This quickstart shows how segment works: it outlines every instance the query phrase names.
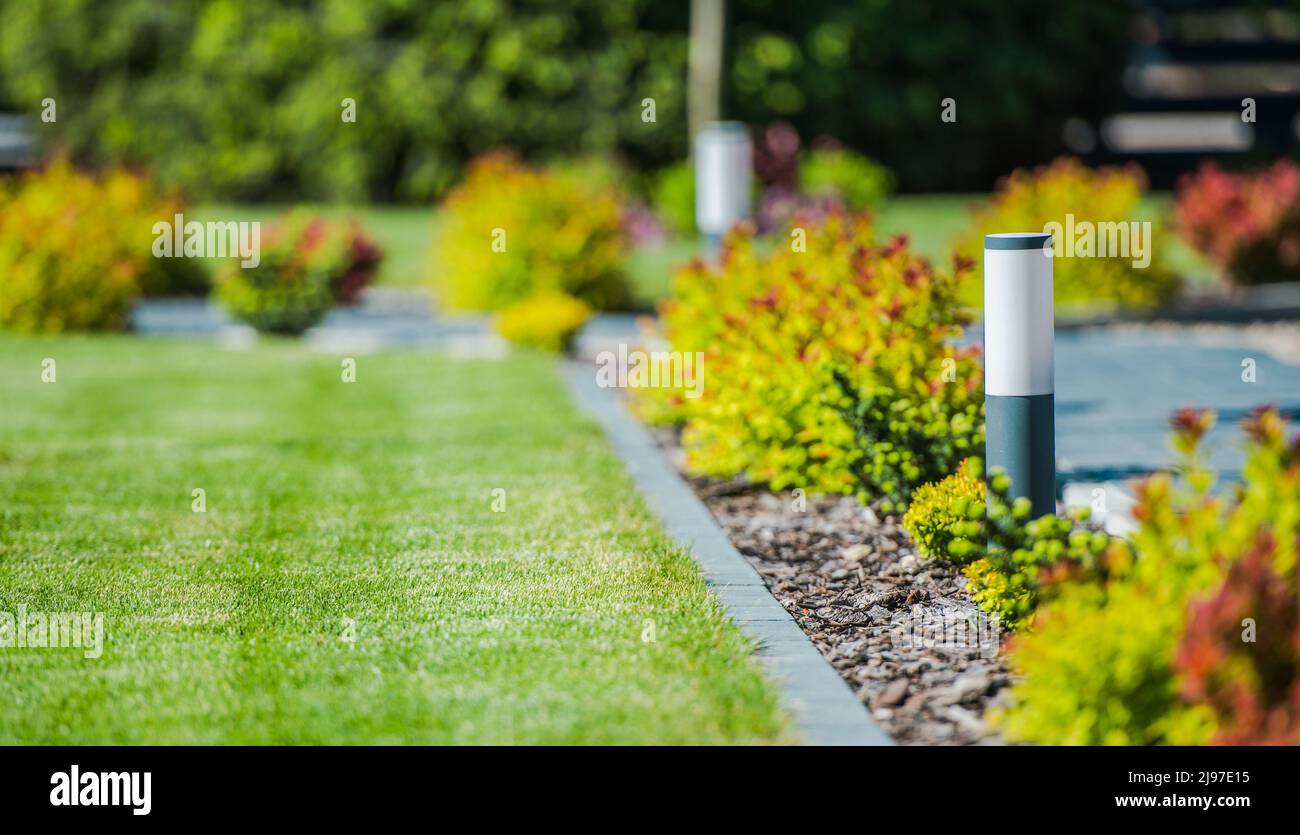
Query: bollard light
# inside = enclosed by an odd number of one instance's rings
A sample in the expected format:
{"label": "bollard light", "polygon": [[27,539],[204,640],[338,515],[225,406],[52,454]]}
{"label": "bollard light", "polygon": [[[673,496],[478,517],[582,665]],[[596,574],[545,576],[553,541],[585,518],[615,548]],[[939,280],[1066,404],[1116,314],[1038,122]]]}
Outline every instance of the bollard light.
{"label": "bollard light", "polygon": [[715,122],[704,125],[694,140],[694,169],[696,189],[696,226],[705,237],[711,253],[716,252],[721,236],[737,222],[750,216],[752,145],[744,125],[738,122]]}
{"label": "bollard light", "polygon": [[1030,498],[1034,517],[1055,512],[1054,380],[1054,329],[1052,241],[1049,233],[1003,233],[984,236],[984,329],[986,420],[986,459],[989,470],[1001,466],[1010,478],[1012,495]]}

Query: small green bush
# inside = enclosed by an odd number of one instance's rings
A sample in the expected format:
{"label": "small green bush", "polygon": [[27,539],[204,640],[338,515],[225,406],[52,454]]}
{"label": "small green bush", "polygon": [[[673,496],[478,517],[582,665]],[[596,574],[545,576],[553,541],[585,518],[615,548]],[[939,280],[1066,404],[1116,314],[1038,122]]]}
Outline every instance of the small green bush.
{"label": "small green bush", "polygon": [[985,501],[986,487],[981,479],[978,461],[968,460],[962,463],[956,472],[940,481],[922,485],[913,494],[901,524],[917,545],[918,553],[925,558],[949,560],[964,565],[976,556],[977,551],[963,546],[953,546],[955,542],[976,543],[984,536]]}
{"label": "small green bush", "polygon": [[887,197],[893,188],[893,177],[888,169],[867,157],[847,149],[814,149],[802,159],[799,165],[799,178],[801,190],[810,197],[838,199],[849,209],[860,210],[875,207]]}
{"label": "small green bush", "polygon": [[540,169],[527,166],[508,153],[495,153],[476,159],[465,180],[445,200],[433,261],[437,271],[433,278],[441,306],[451,310],[494,311],[543,291],[559,292],[578,298],[595,309],[620,309],[631,297],[623,270],[627,244],[621,221],[623,202],[622,193],[597,181],[589,181],[581,168]]}
{"label": "small green bush", "polygon": [[322,320],[337,301],[365,283],[354,276],[359,271],[372,270],[378,253],[354,222],[337,223],[296,210],[279,219],[262,235],[260,260],[257,266],[245,268],[236,259],[229,262],[218,275],[217,298],[233,315],[262,332],[281,335],[299,335]]}
{"label": "small green bush", "polygon": [[143,186],[136,176],[117,170],[100,178],[77,172],[65,161],[57,161],[44,170],[25,175],[0,193],[0,325],[24,332],[57,332],[71,330],[117,330],[126,326],[131,306],[140,293],[139,280],[151,260],[149,230],[136,199]]}
{"label": "small green bush", "polygon": [[498,313],[495,319],[495,328],[510,343],[556,353],[569,351],[577,333],[591,315],[591,309],[580,300],[555,291],[544,291],[508,306]]}
{"label": "small green bush", "polygon": [[983,610],[997,617],[1002,627],[1019,631],[1032,623],[1043,580],[1060,571],[1094,571],[1113,543],[1105,533],[1084,531],[1079,525],[1087,518],[1086,510],[1068,518],[1050,514],[1030,520],[1031,504],[1025,497],[1012,497],[1010,479],[996,469],[987,484],[982,479],[983,460],[972,457],[956,473],[939,482],[918,488],[902,524],[917,544],[922,556],[947,560],[963,566],[970,595]]}
{"label": "small green bush", "polygon": [[695,176],[692,163],[688,160],[661,169],[655,180],[652,195],[652,205],[659,218],[671,231],[681,236],[694,236],[697,231],[695,219]]}

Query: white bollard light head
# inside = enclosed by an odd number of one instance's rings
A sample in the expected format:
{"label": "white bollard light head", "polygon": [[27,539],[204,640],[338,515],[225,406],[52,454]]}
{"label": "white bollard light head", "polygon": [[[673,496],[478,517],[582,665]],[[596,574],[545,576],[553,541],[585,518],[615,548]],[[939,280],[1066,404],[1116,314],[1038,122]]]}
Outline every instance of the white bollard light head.
{"label": "white bollard light head", "polygon": [[738,122],[716,122],[706,124],[694,139],[694,165],[696,189],[696,225],[703,234],[717,236],[724,234],[736,223],[750,216],[751,208],[751,168],[752,146],[744,125]]}
{"label": "white bollard light head", "polygon": [[984,241],[984,306],[985,390],[987,395],[1026,396],[1049,394],[1054,391],[1054,326],[1052,238],[1047,233],[1004,233],[986,235]]}

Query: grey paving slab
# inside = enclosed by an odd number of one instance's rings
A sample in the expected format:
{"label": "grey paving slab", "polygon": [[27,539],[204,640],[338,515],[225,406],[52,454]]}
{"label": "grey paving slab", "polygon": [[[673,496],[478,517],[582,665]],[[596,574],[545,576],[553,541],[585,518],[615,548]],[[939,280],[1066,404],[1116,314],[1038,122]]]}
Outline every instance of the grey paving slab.
{"label": "grey paving slab", "polygon": [[731,543],[705,507],[672,468],[639,423],[625,410],[616,390],[599,388],[592,364],[572,361],[563,365],[564,376],[577,403],[600,424],[643,496],[673,537],[691,549],[715,595],[726,610],[759,645],[758,657],[768,674],[781,686],[784,703],[793,717],[798,734],[806,742],[822,745],[887,745],[893,743],[781,605],[769,593],[757,573]]}
{"label": "grey paving slab", "polygon": [[[1189,339],[1178,341],[1151,335],[1094,330],[1058,334],[1056,358],[1057,446],[1058,467],[1064,480],[1101,481],[1172,466],[1177,459],[1168,444],[1169,418],[1181,406],[1211,407],[1219,412],[1219,424],[1205,440],[1210,463],[1225,478],[1237,478],[1242,463],[1241,436],[1235,425],[1256,406],[1271,402],[1292,415],[1300,413],[1300,365],[1282,363],[1257,349],[1202,345]],[[1254,360],[1255,382],[1242,381],[1244,359]]]}
{"label": "grey paving slab", "polygon": [[[356,306],[335,308],[303,338],[307,344],[323,348],[342,347],[371,348],[422,345],[482,352],[483,345],[491,345],[500,353],[507,348],[491,330],[489,317],[483,315],[435,316],[428,295],[417,291],[376,288],[367,292]],[[203,339],[226,339],[238,331],[252,331],[234,321],[214,300],[199,298],[142,299],[133,310],[130,325],[135,332],[146,335]]]}

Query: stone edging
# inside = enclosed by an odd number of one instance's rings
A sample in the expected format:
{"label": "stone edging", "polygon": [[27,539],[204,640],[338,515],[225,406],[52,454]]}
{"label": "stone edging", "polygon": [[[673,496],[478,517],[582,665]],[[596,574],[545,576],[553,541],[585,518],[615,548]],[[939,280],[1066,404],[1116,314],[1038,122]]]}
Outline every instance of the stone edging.
{"label": "stone edging", "polygon": [[671,536],[689,550],[702,569],[709,586],[730,617],[759,643],[758,657],[768,675],[780,684],[784,704],[793,716],[797,732],[804,742],[819,745],[890,745],[894,742],[870,717],[866,709],[789,614],[771,595],[760,576],[738,551],[686,482],[676,473],[636,419],[627,412],[616,390],[598,387],[592,365],[569,360],[560,369],[577,405],[601,425],[615,453],[623,462],[640,492]]}

